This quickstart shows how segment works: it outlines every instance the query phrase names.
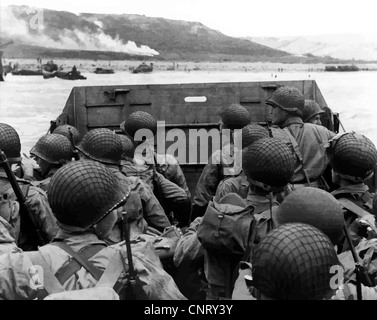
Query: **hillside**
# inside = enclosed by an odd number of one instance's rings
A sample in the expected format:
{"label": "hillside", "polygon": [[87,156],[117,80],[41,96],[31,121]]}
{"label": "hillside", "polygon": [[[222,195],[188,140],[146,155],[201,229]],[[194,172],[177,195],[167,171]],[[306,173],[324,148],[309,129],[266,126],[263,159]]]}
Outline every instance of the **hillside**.
{"label": "hillside", "polygon": [[[86,13],[78,15],[68,12],[43,9],[35,11],[26,6],[10,6],[1,8],[1,43],[11,38],[15,44],[5,49],[4,58],[34,58],[38,56],[57,58],[114,59],[142,59],[147,56],[159,60],[237,61],[280,61],[280,59],[296,59],[290,54],[280,50],[276,50],[248,40],[229,37],[218,31],[210,29],[198,22],[191,22],[148,17],[140,15],[126,14],[118,15],[114,14],[108,15]],[[40,13],[40,25],[31,23],[36,17]]]}
{"label": "hillside", "polygon": [[290,37],[250,37],[246,39],[280,50],[289,52],[293,54],[311,54],[322,57],[329,56],[334,58],[352,60],[377,61],[377,34],[373,33],[367,33],[361,34],[356,33],[352,34],[340,34],[318,35]]}
{"label": "hillside", "polygon": [[85,59],[122,60],[143,60],[147,57],[154,60],[179,61],[211,61],[215,62],[228,61],[255,62],[312,63],[335,63],[348,62],[328,57],[318,57],[312,54],[289,53],[285,50],[270,47],[250,40],[230,37],[207,27],[201,23],[160,18],[155,18],[132,14],[99,14],[83,13],[78,15],[70,12],[44,9],[34,10],[26,6],[1,7],[0,34],[0,41],[13,40],[14,44],[7,47],[4,54],[5,58],[35,58],[39,57],[68,59],[75,58]]}
{"label": "hillside", "polygon": [[[103,56],[123,59],[128,56],[148,56],[163,60],[187,59],[208,60],[263,59],[292,56],[285,52],[277,50],[243,39],[228,37],[217,31],[208,28],[200,23],[147,17],[140,15],[123,14],[119,15],[114,14],[108,15],[86,13],[78,15],[68,12],[43,9],[41,12],[40,26],[35,18],[38,13],[25,6],[10,6],[1,8],[1,42],[11,38],[15,43],[12,49],[7,49],[4,56],[31,58],[36,54],[51,55],[51,57],[69,57],[74,56],[92,58],[99,58]],[[32,24],[33,18],[36,23]]]}

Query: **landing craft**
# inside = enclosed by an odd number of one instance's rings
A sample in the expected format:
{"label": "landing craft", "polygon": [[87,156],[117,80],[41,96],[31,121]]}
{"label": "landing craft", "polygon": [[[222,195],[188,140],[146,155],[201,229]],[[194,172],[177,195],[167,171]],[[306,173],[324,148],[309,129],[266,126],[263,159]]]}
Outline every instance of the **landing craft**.
{"label": "landing craft", "polygon": [[[322,116],[322,125],[335,132],[339,131],[339,117],[328,106],[315,80],[301,80],[299,81],[231,82],[221,83],[160,84],[140,85],[92,86],[74,87],[71,92],[61,114],[51,124],[51,128],[65,124],[70,124],[79,130],[81,137],[90,130],[103,127],[113,130],[117,133],[121,133],[120,125],[132,112],[140,110],[148,112],[160,121],[165,121],[166,131],[173,129],[182,129],[186,136],[186,155],[190,148],[190,144],[195,143],[188,138],[190,129],[198,130],[203,129],[208,132],[212,129],[219,129],[219,118],[218,113],[220,109],[233,103],[241,104],[249,110],[254,123],[265,125],[270,123],[270,108],[265,102],[278,87],[285,86],[292,86],[298,88],[304,95],[305,99],[315,100],[325,112]],[[205,165],[201,160],[200,152],[203,148],[203,141],[199,138],[197,142],[197,161],[193,162],[191,157],[187,157],[185,161],[179,161],[186,178],[191,194],[194,194],[197,181]],[[212,153],[212,139],[207,139],[208,149],[208,158]],[[176,141],[165,141],[165,151],[169,148]]]}
{"label": "landing craft", "polygon": [[112,74],[116,73],[114,71],[114,69],[105,69],[97,67],[94,72],[94,73],[99,74]]}
{"label": "landing craft", "polygon": [[335,72],[337,71],[341,72],[352,71],[359,71],[359,68],[357,66],[353,65],[346,65],[342,66],[325,66],[325,71],[331,71]]}
{"label": "landing craft", "polygon": [[16,70],[12,71],[12,75],[17,76],[15,75],[28,76],[41,76],[43,75],[43,71],[41,70],[35,70],[23,69],[19,69],[21,70]]}
{"label": "landing craft", "polygon": [[141,64],[136,68],[132,70],[132,73],[136,74],[137,73],[149,73],[153,71],[153,63],[150,63],[149,67],[146,63],[142,62],[144,63]]}
{"label": "landing craft", "polygon": [[46,79],[50,79],[56,77],[65,80],[84,80],[88,79],[79,72],[73,73],[71,71],[69,72],[55,71],[53,72],[44,72],[43,74],[43,78]]}

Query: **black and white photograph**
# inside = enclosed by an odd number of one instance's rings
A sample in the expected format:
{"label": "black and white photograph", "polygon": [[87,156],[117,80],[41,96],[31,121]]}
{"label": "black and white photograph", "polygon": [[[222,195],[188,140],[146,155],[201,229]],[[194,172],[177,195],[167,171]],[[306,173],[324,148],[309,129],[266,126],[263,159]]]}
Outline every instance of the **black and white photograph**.
{"label": "black and white photograph", "polygon": [[139,300],[128,304],[138,317],[161,316],[168,318],[218,315],[223,318],[240,316],[263,300],[377,300],[377,18],[376,0],[259,1],[253,0],[194,0],[94,1],[0,0],[0,300]]}

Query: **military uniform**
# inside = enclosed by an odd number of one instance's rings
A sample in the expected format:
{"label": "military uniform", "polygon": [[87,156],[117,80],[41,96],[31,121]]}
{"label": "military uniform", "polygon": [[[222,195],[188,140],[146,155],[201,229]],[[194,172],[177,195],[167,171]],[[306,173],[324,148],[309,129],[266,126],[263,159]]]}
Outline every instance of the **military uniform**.
{"label": "military uniform", "polygon": [[[135,154],[135,160],[138,165],[147,165],[151,169],[155,169],[167,179],[173,182],[185,191],[189,199],[191,196],[186,181],[186,179],[178,162],[172,155],[166,154],[158,154],[153,150],[154,146],[149,146],[151,155],[153,155],[153,159],[148,159],[148,163],[145,163],[145,159],[141,155]],[[151,114],[143,111],[137,111],[130,114],[124,122],[119,126],[132,140],[136,144],[134,138],[137,131],[141,129],[146,129],[151,131],[155,138],[157,131],[157,122]]]}
{"label": "military uniform", "polygon": [[[223,149],[215,151],[209,159],[202,172],[197,183],[193,200],[193,219],[204,214],[209,202],[215,194],[219,184],[225,177],[237,176],[241,173],[242,167],[237,165],[232,166],[226,165],[226,163],[237,164],[234,160],[234,153],[241,152],[231,143],[223,147]],[[227,174],[225,174],[225,169],[227,170]]]}
{"label": "military uniform", "polygon": [[125,135],[118,135],[122,142],[122,151],[123,149],[121,164],[121,170],[124,175],[128,177],[138,177],[149,186],[160,203],[172,223],[179,222],[179,226],[182,227],[187,226],[189,220],[191,209],[191,200],[189,195],[175,183],[167,179],[161,174],[152,168],[146,165],[136,164],[134,160],[134,146],[131,139]]}
{"label": "military uniform", "polygon": [[21,252],[22,250],[17,246],[16,239],[16,234],[15,230],[10,224],[7,220],[5,220],[0,214],[0,256],[3,254],[8,253],[12,253]]}
{"label": "military uniform", "polygon": [[[25,226],[25,222],[21,218],[20,210],[17,198],[3,168],[0,168],[0,194],[2,205],[0,210],[5,211],[7,206],[11,205],[14,209],[17,205],[17,209],[12,213],[12,219],[8,221],[14,230],[14,234],[17,245],[24,250],[29,250],[37,245],[36,239],[32,239],[31,234],[34,228],[38,227],[45,241],[49,241],[53,239],[58,229],[56,221],[51,209],[46,193],[38,187],[31,186],[28,181],[21,179],[16,179],[19,185],[21,190],[25,196],[25,203],[29,208],[37,226]],[[10,164],[21,162],[20,154],[21,146],[18,134],[13,127],[0,122],[0,147],[7,157]]]}
{"label": "military uniform", "polygon": [[[52,179],[49,191],[49,199],[54,212],[61,225],[61,229],[52,243],[39,248],[37,252],[31,252],[7,254],[0,256],[0,299],[10,300],[43,298],[50,289],[57,289],[51,286],[52,281],[46,282],[48,272],[60,283],[59,287],[66,291],[91,288],[97,285],[107,267],[117,267],[115,275],[117,280],[114,287],[121,298],[126,299],[131,297],[125,291],[129,285],[127,272],[130,266],[125,245],[121,244],[108,247],[100,237],[104,229],[98,229],[99,223],[109,215],[114,215],[115,210],[128,198],[123,193],[111,171],[99,163],[91,161],[80,161],[70,163],[58,170]],[[133,265],[137,273],[137,280],[133,291],[134,299],[173,299],[184,300],[185,298],[179,291],[171,277],[164,271],[151,243],[147,242],[140,242],[131,244],[133,260]],[[43,265],[43,273],[37,275],[39,281],[35,281],[32,270],[40,261]],[[112,225],[103,224],[108,230]]]}
{"label": "military uniform", "polygon": [[335,133],[322,126],[303,122],[302,117],[305,101],[303,95],[298,89],[291,87],[281,87],[275,91],[271,97],[265,102],[274,108],[278,108],[287,112],[287,116],[283,119],[276,119],[279,123],[274,124],[283,130],[276,129],[272,133],[275,138],[281,139],[291,146],[292,150],[296,156],[296,171],[290,183],[299,186],[308,186],[310,180],[310,186],[326,188],[325,184],[320,179],[329,164],[329,159],[326,153],[325,146]]}
{"label": "military uniform", "polygon": [[[241,165],[238,165],[234,157],[242,151],[231,141],[223,145],[221,150],[217,150],[212,154],[202,172],[197,183],[193,200],[192,218],[194,219],[199,216],[203,216],[209,202],[215,194],[219,183],[227,176],[238,176],[242,170]],[[247,109],[240,105],[236,104],[232,104],[231,106],[225,107],[219,112],[224,128],[232,130],[237,129],[241,129],[250,124],[251,118]]]}
{"label": "military uniform", "polygon": [[258,299],[291,300],[317,300],[330,299],[337,289],[330,288],[332,275],[331,271],[333,267],[340,264],[333,245],[323,232],[312,226],[300,223],[288,223],[273,230],[263,238],[256,247],[252,258],[250,267],[243,270],[242,275],[252,277],[252,284],[246,284],[245,279],[238,279],[236,287],[233,292],[233,298],[248,299],[248,292],[250,300]]}
{"label": "military uniform", "polygon": [[[369,187],[363,182],[374,175],[375,166],[377,162],[377,152],[376,148],[371,140],[364,136],[353,132],[336,135],[329,143],[327,150],[332,168],[333,172],[333,182],[341,186],[332,193],[338,200],[344,211],[344,218],[349,229],[351,238],[355,244],[362,239],[364,231],[358,228],[363,229],[359,222],[360,218],[369,220],[375,230],[376,225],[373,209],[374,194],[369,192]],[[345,240],[341,250],[348,250],[348,245]]]}
{"label": "military uniform", "polygon": [[187,198],[190,198],[191,196],[184,174],[180,165],[178,161],[172,155],[168,154],[158,154],[151,150],[153,154],[153,164],[146,163],[144,158],[139,155],[135,155],[135,163],[139,166],[146,166],[150,172],[154,172],[152,171],[155,170],[162,175],[167,179],[175,184],[186,192]]}
{"label": "military uniform", "polygon": [[[122,192],[126,194],[133,191],[139,195],[142,207],[143,217],[149,225],[157,229],[162,232],[167,227],[171,225],[162,207],[150,189],[142,180],[137,177],[127,177],[120,171],[119,167],[122,155],[122,144],[119,136],[110,130],[105,128],[90,130],[82,139],[77,148],[85,157],[102,163],[109,167],[112,172],[119,181],[119,185],[122,187]],[[125,204],[125,211],[127,211],[127,204]]]}
{"label": "military uniform", "polygon": [[141,201],[143,216],[148,225],[162,232],[165,228],[171,226],[171,224],[164,210],[152,191],[140,178],[136,177],[127,177],[116,167],[112,167],[111,170],[120,181],[124,192],[131,190],[137,193],[140,197]]}
{"label": "military uniform", "polygon": [[242,171],[238,176],[234,177],[229,177],[222,180],[216,190],[215,197],[216,199],[220,199],[224,196],[229,193],[234,193],[238,194],[241,198],[245,199],[247,198],[250,191],[250,185],[244,172]]}
{"label": "military uniform", "polygon": [[[271,138],[262,138],[249,145],[243,152],[243,170],[249,180],[249,187],[247,195],[244,199],[238,194],[230,193],[219,190],[213,201],[219,204],[216,208],[223,208],[220,212],[224,215],[234,212],[238,212],[243,208],[252,208],[251,214],[252,214],[247,231],[242,230],[242,236],[247,240],[243,247],[248,248],[259,242],[264,235],[268,233],[272,225],[272,213],[278,205],[277,196],[286,186],[292,175],[294,170],[294,158],[289,149],[284,143],[279,140]],[[208,247],[208,249],[203,242],[204,250],[204,268],[209,287],[208,292],[207,299],[230,298],[234,282],[234,272],[243,256],[239,252],[227,253]],[[234,200],[230,203],[229,197]],[[234,180],[237,178],[230,178]]]}

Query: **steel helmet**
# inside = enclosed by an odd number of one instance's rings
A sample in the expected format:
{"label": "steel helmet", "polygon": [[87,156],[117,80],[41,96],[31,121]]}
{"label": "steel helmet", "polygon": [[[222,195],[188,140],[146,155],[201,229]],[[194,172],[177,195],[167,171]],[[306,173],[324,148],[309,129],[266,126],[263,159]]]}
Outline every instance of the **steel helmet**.
{"label": "steel helmet", "polygon": [[[4,123],[0,123],[0,149],[4,152],[8,159],[13,158],[20,158],[21,146],[20,140],[19,136],[17,132],[13,127],[9,125]],[[17,159],[15,160],[19,160],[21,159]]]}
{"label": "steel helmet", "polygon": [[72,160],[74,156],[72,147],[71,143],[68,138],[62,135],[52,133],[54,134],[47,134],[41,137],[37,142],[35,146],[31,149],[30,154],[38,157],[49,163],[56,164],[62,164]]}
{"label": "steel helmet", "polygon": [[229,106],[225,107],[220,110],[219,114],[224,125],[229,129],[241,129],[245,126],[251,123],[251,116],[249,112],[245,107],[240,105],[241,104],[232,104]]}
{"label": "steel helmet", "polygon": [[353,132],[338,134],[338,135],[331,139],[327,147],[327,150],[330,157],[330,163],[334,171],[342,178],[357,182],[360,182],[371,177],[374,173],[374,169],[377,161],[377,151],[375,146],[371,140],[360,134]]}
{"label": "steel helmet", "polygon": [[81,152],[87,157],[93,160],[101,162],[105,164],[110,164],[119,165],[121,160],[122,152],[122,144],[119,135],[109,129],[105,128],[98,128],[89,131],[85,134],[80,143],[76,148]]}
{"label": "steel helmet", "polygon": [[71,138],[70,133],[71,131],[73,139],[75,145],[76,145],[80,142],[80,138],[79,131],[73,126],[66,124],[59,126],[51,133],[58,134],[60,134],[67,137],[71,142]]}
{"label": "steel helmet", "polygon": [[135,147],[132,141],[127,135],[121,134],[120,133],[119,137],[121,141],[122,145],[122,159],[129,158],[134,159]]}
{"label": "steel helmet", "polygon": [[242,148],[244,148],[248,146],[258,140],[264,138],[268,138],[269,136],[268,129],[260,125],[256,124],[250,124],[242,128]]}
{"label": "steel helmet", "polygon": [[329,297],[334,291],[330,286],[330,280],[333,275],[331,272],[331,268],[336,265],[340,265],[336,252],[333,245],[327,236],[320,230],[310,225],[299,223],[288,223],[274,229],[261,239],[260,243],[256,247],[252,259],[252,268],[253,286],[266,296],[270,298],[282,300],[320,300]]}
{"label": "steel helmet", "polygon": [[314,100],[305,100],[304,108],[303,110],[303,114],[302,118],[304,122],[306,122],[313,117],[319,114],[321,114],[325,112]]}
{"label": "steel helmet", "polygon": [[286,197],[274,214],[274,220],[278,226],[287,223],[297,222],[309,224],[319,229],[327,235],[335,246],[343,236],[344,218],[342,208],[336,198],[331,194],[321,189],[312,187],[303,187],[294,190],[289,194]]}
{"label": "steel helmet", "polygon": [[280,188],[286,186],[291,179],[295,168],[295,157],[287,145],[283,142],[274,138],[263,138],[255,142],[244,150],[243,155],[243,169],[247,177],[272,187]]}
{"label": "steel helmet", "polygon": [[121,205],[126,199],[118,180],[112,172],[112,171],[102,164],[94,161],[73,161],[58,169],[51,179],[48,191],[48,200],[52,210],[58,221],[67,225],[86,228],[97,223],[109,213],[113,210]]}
{"label": "steel helmet", "polygon": [[272,94],[270,98],[266,100],[266,104],[274,107],[278,107],[281,109],[290,113],[294,113],[301,117],[302,117],[304,108],[305,100],[303,95],[301,91],[294,87],[284,86],[279,88]]}
{"label": "steel helmet", "polygon": [[122,130],[126,133],[133,139],[134,139],[135,133],[140,129],[147,129],[151,130],[154,135],[157,133],[157,122],[155,118],[150,114],[146,112],[142,111],[137,111],[132,113],[131,113],[124,122],[120,126]]}

